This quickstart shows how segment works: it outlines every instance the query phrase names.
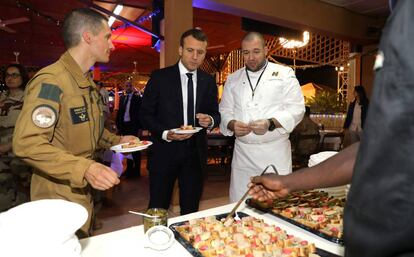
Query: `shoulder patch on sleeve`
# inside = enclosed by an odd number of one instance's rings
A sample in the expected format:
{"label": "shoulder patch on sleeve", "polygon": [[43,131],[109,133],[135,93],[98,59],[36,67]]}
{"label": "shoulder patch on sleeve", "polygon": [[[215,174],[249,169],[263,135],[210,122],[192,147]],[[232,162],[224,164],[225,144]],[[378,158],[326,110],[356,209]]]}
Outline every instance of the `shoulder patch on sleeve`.
{"label": "shoulder patch on sleeve", "polygon": [[52,107],[48,105],[39,105],[33,110],[32,115],[32,120],[34,124],[38,127],[43,128],[48,128],[52,126],[56,123],[57,119],[57,114],[56,110]]}
{"label": "shoulder patch on sleeve", "polygon": [[40,92],[39,93],[38,97],[43,99],[50,100],[55,102],[60,103],[60,96],[62,92],[62,90],[56,85],[46,83],[42,83]]}

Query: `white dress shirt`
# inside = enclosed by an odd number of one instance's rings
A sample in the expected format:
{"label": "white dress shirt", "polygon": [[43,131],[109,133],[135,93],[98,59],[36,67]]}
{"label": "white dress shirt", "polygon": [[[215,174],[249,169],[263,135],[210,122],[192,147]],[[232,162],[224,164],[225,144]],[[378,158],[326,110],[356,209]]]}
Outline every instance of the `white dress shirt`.
{"label": "white dress shirt", "polygon": [[[182,97],[183,103],[183,115],[184,119],[183,121],[184,125],[188,125],[187,112],[187,101],[188,91],[187,87],[188,81],[187,73],[191,73],[193,74],[192,78],[193,82],[193,89],[194,97],[193,95],[194,102],[193,107],[194,105],[194,115],[195,113],[196,102],[197,82],[197,72],[195,71],[190,71],[182,64],[181,59],[178,64],[179,68],[181,83]],[[165,130],[162,135],[162,138],[167,141],[171,141],[167,139],[168,130]],[[195,117],[194,120],[196,120]]]}

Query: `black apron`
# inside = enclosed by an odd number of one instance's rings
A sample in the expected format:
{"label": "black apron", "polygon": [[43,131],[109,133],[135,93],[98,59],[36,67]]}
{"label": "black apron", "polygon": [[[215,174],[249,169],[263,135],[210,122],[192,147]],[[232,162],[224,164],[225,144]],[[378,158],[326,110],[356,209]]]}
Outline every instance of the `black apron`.
{"label": "black apron", "polygon": [[372,98],[357,158],[344,218],[344,237],[346,248],[345,257],[357,257],[414,256],[414,0],[399,0],[384,29],[379,48],[384,58],[382,68],[378,68],[376,72]]}

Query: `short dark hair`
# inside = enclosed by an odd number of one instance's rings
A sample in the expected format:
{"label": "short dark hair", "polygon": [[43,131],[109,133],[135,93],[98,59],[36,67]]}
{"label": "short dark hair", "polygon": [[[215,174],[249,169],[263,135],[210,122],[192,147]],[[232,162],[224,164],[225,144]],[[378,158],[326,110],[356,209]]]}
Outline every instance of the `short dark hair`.
{"label": "short dark hair", "polygon": [[19,87],[24,90],[29,80],[29,76],[27,71],[25,67],[23,65],[14,63],[15,64],[11,64],[7,65],[7,66],[4,72],[4,82],[5,80],[7,71],[10,67],[14,67],[18,69],[21,77],[22,79],[22,85]]}
{"label": "short dark hair", "polygon": [[89,29],[94,35],[98,34],[102,26],[102,21],[108,21],[107,17],[100,13],[94,10],[87,8],[78,8],[80,9],[75,9],[66,15],[63,23],[63,27],[62,34],[64,43],[67,49],[78,45],[81,40],[82,29],[85,28]]}
{"label": "short dark hair", "polygon": [[266,42],[262,34],[258,32],[252,31],[250,32],[249,32],[242,38],[242,42],[245,41],[250,41],[256,39],[258,39],[262,44],[264,48],[266,46]]}
{"label": "short dark hair", "polygon": [[208,42],[208,40],[207,36],[202,30],[195,28],[188,30],[184,32],[181,36],[180,41],[180,46],[183,47],[184,45],[184,39],[189,36],[192,36],[199,41]]}

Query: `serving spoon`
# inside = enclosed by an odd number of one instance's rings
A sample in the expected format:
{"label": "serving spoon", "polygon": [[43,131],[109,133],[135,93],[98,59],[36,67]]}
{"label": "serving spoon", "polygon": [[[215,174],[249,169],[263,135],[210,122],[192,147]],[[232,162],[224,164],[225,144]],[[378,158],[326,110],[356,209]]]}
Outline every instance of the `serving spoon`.
{"label": "serving spoon", "polygon": [[138,215],[150,218],[157,218],[160,216],[155,216],[139,212],[131,211],[129,211],[129,213]]}

